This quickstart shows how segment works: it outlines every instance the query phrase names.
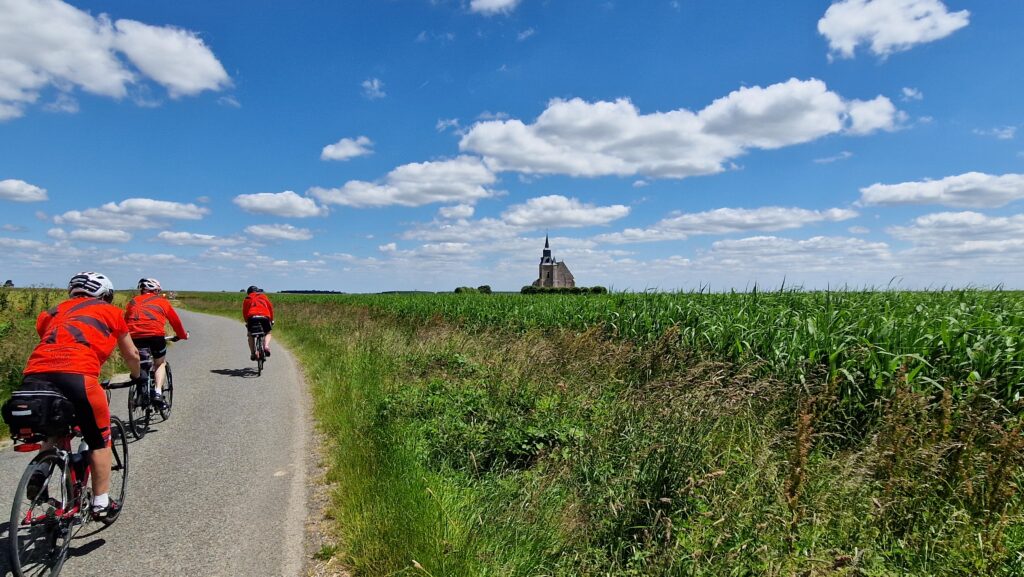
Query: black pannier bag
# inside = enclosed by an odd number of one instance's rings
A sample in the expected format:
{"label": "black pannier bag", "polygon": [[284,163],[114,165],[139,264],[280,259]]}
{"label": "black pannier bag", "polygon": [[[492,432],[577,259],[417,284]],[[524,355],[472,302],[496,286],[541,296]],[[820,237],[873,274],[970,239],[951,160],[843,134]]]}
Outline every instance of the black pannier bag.
{"label": "black pannier bag", "polygon": [[12,437],[30,437],[36,435],[51,436],[63,433],[75,423],[74,405],[62,394],[56,391],[39,390],[15,391],[0,410],[4,421],[9,426]]}

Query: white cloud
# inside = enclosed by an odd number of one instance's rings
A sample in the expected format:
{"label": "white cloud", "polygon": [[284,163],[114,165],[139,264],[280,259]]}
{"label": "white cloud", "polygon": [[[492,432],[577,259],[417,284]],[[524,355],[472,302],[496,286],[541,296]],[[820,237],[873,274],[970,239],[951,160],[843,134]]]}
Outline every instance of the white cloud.
{"label": "white cloud", "polygon": [[898,111],[893,103],[887,97],[879,96],[870,101],[863,101],[855,100],[849,103],[849,117],[851,121],[848,132],[855,135],[866,135],[880,130],[893,131],[902,123],[906,121],[907,117],[905,113]]}
{"label": "white cloud", "polygon": [[150,270],[156,266],[181,265],[189,265],[189,261],[176,255],[165,253],[125,253],[121,254],[113,254],[99,257],[98,260],[102,265],[135,267],[137,269],[144,263],[146,270]]}
{"label": "white cloud", "polygon": [[996,176],[978,172],[970,172],[961,175],[951,176],[938,180],[928,180],[895,184],[890,185],[877,183],[862,189],[860,203],[867,205],[912,205],[935,204],[953,207],[978,208],[993,208],[1002,206],[1024,197],[1024,174],[1008,174]]}
{"label": "white cloud", "polygon": [[0,199],[21,202],[35,202],[48,200],[47,190],[21,180],[13,179],[7,179],[5,180],[0,180]]}
{"label": "white cloud", "polygon": [[245,240],[238,238],[217,237],[213,235],[185,232],[163,231],[158,234],[156,238],[165,243],[178,246],[232,246],[243,244]]}
{"label": "white cloud", "polygon": [[447,219],[464,219],[472,217],[475,211],[474,206],[466,204],[458,204],[460,205],[441,207],[438,212],[441,217]]}
{"label": "white cloud", "polygon": [[229,95],[227,96],[223,96],[217,99],[218,104],[232,108],[241,108],[241,104],[239,100],[233,96]]}
{"label": "white cloud", "polygon": [[285,191],[280,193],[260,193],[239,195],[234,198],[234,203],[247,212],[261,214],[267,214],[282,217],[302,218],[326,215],[328,211],[326,207],[318,206],[314,199],[300,196],[293,191]]}
{"label": "white cloud", "polygon": [[443,132],[449,129],[455,129],[456,131],[459,129],[460,123],[459,119],[455,118],[449,119],[440,119],[436,122],[435,129],[439,132]]}
{"label": "white cloud", "polygon": [[345,161],[352,158],[372,154],[372,149],[373,143],[367,136],[360,136],[355,139],[343,138],[336,143],[325,146],[322,150],[321,157],[322,160],[334,160]]}
{"label": "white cloud", "polygon": [[1,228],[6,231],[11,232],[24,232],[28,230],[27,227],[20,225],[8,224],[4,224]]}
{"label": "white cloud", "polygon": [[519,227],[511,225],[499,219],[491,218],[483,218],[474,221],[463,219],[453,221],[431,222],[418,225],[403,233],[402,237],[411,240],[419,240],[427,242],[473,242],[480,245],[507,241],[515,238],[524,230]]}
{"label": "white cloud", "polygon": [[253,225],[245,228],[245,232],[256,237],[267,240],[276,240],[299,241],[310,240],[313,236],[310,230],[302,228],[298,228],[288,224],[270,224],[266,225]]}
{"label": "white cloud", "polygon": [[903,253],[908,268],[917,267],[930,271],[945,270],[951,275],[944,281],[958,285],[968,282],[982,282],[974,276],[963,276],[977,271],[987,277],[1001,278],[1009,271],[1020,271],[1024,263],[1024,214],[1005,216],[989,216],[975,212],[966,211],[929,214],[916,218],[907,226],[889,227],[886,232],[898,239],[911,243],[912,247]]}
{"label": "white cloud", "polygon": [[309,194],[326,204],[335,204],[358,207],[375,207],[392,205],[417,206],[433,203],[471,203],[494,194],[488,187],[496,182],[496,177],[477,157],[461,156],[450,160],[405,164],[394,169],[380,182],[350,181],[339,188],[328,189],[317,187],[310,189]]}
{"label": "white cloud", "polygon": [[79,103],[74,97],[66,93],[62,92],[57,94],[56,98],[51,102],[43,106],[45,111],[59,113],[74,114],[79,111]]}
{"label": "white cloud", "polygon": [[902,90],[902,101],[919,101],[923,99],[923,93],[919,90],[915,88],[909,87],[903,87]]}
{"label": "white cloud", "polygon": [[576,199],[558,195],[550,195],[530,199],[524,204],[510,206],[501,216],[504,221],[513,226],[534,229],[544,227],[580,227],[602,225],[626,216],[630,213],[629,207],[622,205],[614,205],[601,207],[583,203]]}
{"label": "white cloud", "polygon": [[1017,126],[1006,126],[1004,127],[998,127],[986,130],[976,129],[973,132],[978,135],[983,136],[988,136],[1003,140],[1010,140],[1014,138],[1017,130]]}
{"label": "white cloud", "polygon": [[861,235],[870,233],[870,229],[862,226],[852,226],[847,229],[849,233],[853,234],[857,234]]}
{"label": "white cloud", "polygon": [[119,20],[114,24],[117,31],[115,46],[144,74],[165,87],[172,98],[194,95],[206,90],[218,91],[230,85],[230,79],[222,65],[196,33],[170,26],[158,27],[130,20]]}
{"label": "white cloud", "polygon": [[814,159],[813,163],[814,162],[820,164],[827,164],[848,159],[852,157],[854,153],[847,151],[842,151],[837,154],[832,156]]}
{"label": "white cloud", "polygon": [[1001,217],[989,216],[971,211],[947,212],[929,214],[915,218],[910,225],[890,227],[886,231],[895,238],[912,242],[918,245],[925,245],[948,248],[953,250],[969,241],[995,241],[1024,238],[1024,214]]}
{"label": "white cloud", "polygon": [[521,31],[517,34],[517,41],[522,42],[536,34],[536,30],[532,27]]}
{"label": "white cloud", "polygon": [[804,272],[812,270],[830,272],[856,267],[891,266],[892,255],[888,245],[883,242],[872,242],[854,238],[817,236],[807,239],[793,239],[770,236],[758,236],[741,239],[717,241],[713,243],[707,256],[698,261],[701,265],[722,268],[740,267],[747,270]]}
{"label": "white cloud", "polygon": [[472,12],[479,13],[486,15],[492,15],[504,13],[508,13],[514,10],[521,0],[470,0],[470,9]]}
{"label": "white cloud", "polygon": [[684,213],[664,219],[652,226],[644,229],[633,228],[620,232],[601,235],[596,238],[602,242],[619,243],[648,242],[674,240],[682,240],[695,235],[721,235],[739,232],[760,231],[768,232],[799,228],[811,224],[823,222],[839,222],[859,216],[856,211],[836,208],[820,211],[797,208],[773,207],[764,207],[754,209],[732,208],[723,208],[697,213]]}
{"label": "white cloud", "polygon": [[397,244],[394,242],[393,242],[378,246],[378,250],[381,252],[388,253],[392,253],[397,251]]}
{"label": "white cloud", "polygon": [[841,0],[832,4],[818,23],[818,31],[829,40],[830,56],[837,54],[844,58],[852,58],[858,45],[870,45],[870,51],[881,58],[896,52],[907,50],[918,44],[930,42],[946,37],[969,23],[969,12],[965,10],[950,13],[941,0]]}
{"label": "white cloud", "polygon": [[554,99],[532,125],[516,119],[483,121],[474,125],[460,140],[460,150],[481,154],[492,170],[542,174],[564,174],[587,177],[612,175],[676,178],[717,173],[726,169],[729,161],[752,149],[771,149],[811,141],[830,134],[844,133],[860,135],[881,129],[894,130],[902,118],[888,99],[882,96],[870,101],[845,101],[820,80],[791,80],[766,87],[741,88],[715,101],[698,113],[683,109],[642,115],[629,100],[587,102],[578,98],[570,100]]}
{"label": "white cloud", "polygon": [[113,229],[77,229],[68,233],[67,238],[71,240],[76,240],[97,243],[124,243],[131,240],[132,235],[125,231]]}
{"label": "white cloud", "polygon": [[53,218],[56,224],[64,224],[84,228],[129,230],[136,229],[156,228],[168,220],[198,220],[210,212],[209,210],[190,203],[182,203],[141,198],[131,198],[118,203],[110,202],[96,208],[87,209],[83,211],[73,210]]}
{"label": "white cloud", "polygon": [[386,97],[386,93],[383,89],[384,84],[379,78],[371,78],[363,81],[361,84],[363,90],[363,94],[367,99],[374,100]]}
{"label": "white cloud", "polygon": [[[157,27],[129,20],[118,20],[115,24],[104,14],[95,17],[60,0],[0,0],[0,14],[4,15],[0,28],[0,120],[21,116],[26,106],[35,102],[46,87],[53,86],[63,94],[78,88],[90,93],[120,99],[129,94],[128,86],[138,85],[140,78],[149,78],[166,87],[172,97],[195,94],[204,90],[218,90],[231,83],[219,61],[193,32],[172,27]],[[58,96],[55,103],[58,110],[71,111],[73,99]],[[137,68],[129,69],[121,55]]]}

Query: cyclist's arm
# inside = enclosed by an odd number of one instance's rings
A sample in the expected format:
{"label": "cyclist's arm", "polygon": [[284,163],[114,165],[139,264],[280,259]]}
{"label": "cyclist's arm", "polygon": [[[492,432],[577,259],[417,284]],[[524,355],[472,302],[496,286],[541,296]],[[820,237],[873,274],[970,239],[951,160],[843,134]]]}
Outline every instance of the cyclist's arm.
{"label": "cyclist's arm", "polygon": [[244,319],[247,319],[249,315],[249,311],[252,303],[250,298],[246,297],[243,302],[242,309],[242,315]]}
{"label": "cyclist's arm", "polygon": [[263,299],[266,304],[269,313],[268,317],[272,322],[274,318],[273,306],[269,298],[265,296],[264,295],[264,299]]}
{"label": "cyclist's arm", "polygon": [[179,316],[170,304],[166,302],[165,307],[165,315],[175,333],[175,336],[183,340],[188,339],[188,333],[184,328]]}
{"label": "cyclist's arm", "polygon": [[133,379],[141,376],[140,363],[140,358],[139,353],[131,338],[130,334],[126,333],[118,337],[118,346],[121,354],[129,368]]}
{"label": "cyclist's arm", "polygon": [[38,316],[36,322],[36,328],[38,335],[40,339],[44,336],[49,324],[53,317],[48,313],[50,312],[43,310]]}

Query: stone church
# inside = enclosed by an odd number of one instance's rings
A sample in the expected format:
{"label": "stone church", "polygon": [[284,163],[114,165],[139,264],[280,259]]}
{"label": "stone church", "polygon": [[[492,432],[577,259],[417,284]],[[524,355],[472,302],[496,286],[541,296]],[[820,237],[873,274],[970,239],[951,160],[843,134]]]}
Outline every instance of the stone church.
{"label": "stone church", "polygon": [[570,288],[575,287],[575,283],[573,275],[567,266],[564,262],[557,262],[552,256],[552,252],[550,248],[548,236],[546,234],[544,247],[539,266],[539,278],[531,284],[535,287],[566,287]]}

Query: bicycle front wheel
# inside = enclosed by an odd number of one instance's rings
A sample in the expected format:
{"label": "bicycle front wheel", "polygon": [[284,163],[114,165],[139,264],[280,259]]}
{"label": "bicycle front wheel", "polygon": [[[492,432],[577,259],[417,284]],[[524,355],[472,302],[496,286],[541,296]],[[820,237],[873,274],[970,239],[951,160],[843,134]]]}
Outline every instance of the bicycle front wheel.
{"label": "bicycle front wheel", "polygon": [[25,471],[16,490],[9,525],[9,549],[11,568],[16,577],[57,576],[65,561],[71,537],[72,512],[70,476],[66,474],[66,461],[49,451],[34,458]]}
{"label": "bicycle front wheel", "polygon": [[168,420],[170,416],[173,402],[173,379],[170,363],[165,363],[166,377],[164,387],[162,392],[164,399],[166,408],[161,408],[160,413],[163,421]]}
{"label": "bicycle front wheel", "polygon": [[150,408],[150,401],[148,392],[142,388],[149,385],[132,385],[129,391],[128,405],[129,421],[129,427],[133,435],[136,439],[140,439],[148,432],[149,428],[151,411]]}
{"label": "bicycle front wheel", "polygon": [[[127,492],[129,465],[127,432],[125,426],[119,418],[111,416],[111,437],[112,459],[109,494],[123,509]],[[102,522],[107,525],[111,525],[120,514],[120,510],[117,514],[105,517]]]}

